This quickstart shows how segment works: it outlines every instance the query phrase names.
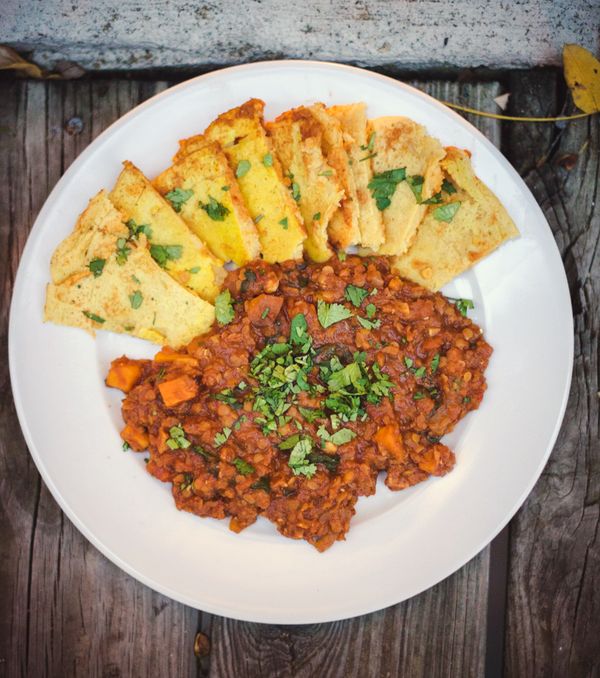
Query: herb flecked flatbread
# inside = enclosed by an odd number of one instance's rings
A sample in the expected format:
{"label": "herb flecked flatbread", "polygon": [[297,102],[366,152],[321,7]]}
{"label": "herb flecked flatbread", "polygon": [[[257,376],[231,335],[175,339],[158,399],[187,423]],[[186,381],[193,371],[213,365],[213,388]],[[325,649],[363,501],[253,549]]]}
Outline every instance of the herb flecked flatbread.
{"label": "herb flecked flatbread", "polygon": [[478,261],[489,254],[507,240],[518,236],[519,232],[506,210],[495,195],[474,173],[468,152],[453,147],[446,149],[447,153],[441,164],[445,177],[440,194],[441,203],[428,206],[427,215],[419,227],[411,247],[407,252],[394,260],[394,268],[403,276],[432,290],[438,290],[455,277],[471,267]]}
{"label": "herb flecked flatbread", "polygon": [[90,203],[79,219],[74,230],[57,248],[51,262],[52,281],[46,289],[45,320],[57,323],[91,330],[102,329],[120,333],[126,333],[157,343],[178,347],[187,343],[194,337],[207,331],[215,319],[214,307],[179,284],[157,264],[150,254],[144,232],[132,237],[122,214],[112,204],[105,191],[101,191]]}

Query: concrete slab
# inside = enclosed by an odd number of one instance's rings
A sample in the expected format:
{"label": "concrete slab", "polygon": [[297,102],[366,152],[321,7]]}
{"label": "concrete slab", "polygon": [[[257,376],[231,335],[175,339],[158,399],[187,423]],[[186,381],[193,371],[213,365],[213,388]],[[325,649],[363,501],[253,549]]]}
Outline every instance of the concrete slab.
{"label": "concrete slab", "polygon": [[47,68],[60,59],[74,60],[89,70],[182,67],[228,64],[271,58],[309,58],[404,68],[471,67],[509,68],[560,64],[562,45],[573,41],[599,53],[600,2],[596,0],[445,0],[392,1],[388,0],[358,0],[352,3],[341,0],[227,0],[223,2],[179,0],[101,0],[94,2],[75,0],[4,0],[0,15],[0,41],[23,51],[31,51],[33,60]]}

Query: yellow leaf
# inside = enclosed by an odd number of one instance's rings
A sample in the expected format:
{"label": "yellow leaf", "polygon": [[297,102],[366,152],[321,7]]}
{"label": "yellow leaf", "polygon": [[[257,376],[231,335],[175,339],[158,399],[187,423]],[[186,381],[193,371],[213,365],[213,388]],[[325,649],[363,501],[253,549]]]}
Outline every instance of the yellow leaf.
{"label": "yellow leaf", "polygon": [[586,113],[592,113],[600,111],[600,62],[587,49],[575,44],[566,44],[563,49],[564,76],[573,98],[575,104],[578,108]]}
{"label": "yellow leaf", "polygon": [[25,60],[15,51],[11,48],[5,45],[0,45],[0,70],[15,70],[20,72],[27,76],[34,78],[42,78],[43,74],[40,68],[36,65]]}

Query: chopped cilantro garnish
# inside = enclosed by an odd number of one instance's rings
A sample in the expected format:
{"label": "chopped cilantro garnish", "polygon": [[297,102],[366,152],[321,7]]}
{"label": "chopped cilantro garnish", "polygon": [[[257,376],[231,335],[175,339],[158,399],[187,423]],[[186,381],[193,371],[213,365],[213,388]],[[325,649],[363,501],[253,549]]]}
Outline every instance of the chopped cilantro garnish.
{"label": "chopped cilantro garnish", "polygon": [[200,272],[201,268],[200,266],[196,266],[189,269],[188,268],[188,272],[192,274],[196,274]]}
{"label": "chopped cilantro garnish", "polygon": [[313,214],[313,218],[312,216],[313,221],[319,221],[321,218],[321,213],[319,212],[315,212],[317,213]]}
{"label": "chopped cilantro garnish", "polygon": [[152,236],[152,229],[148,224],[144,224],[138,225],[134,219],[130,219],[125,223],[129,230],[129,239],[136,239],[140,233],[144,233],[149,240]]}
{"label": "chopped cilantro garnish", "polygon": [[451,182],[444,178],[442,184],[442,191],[446,192],[449,195],[456,193],[457,191],[455,187]]}
{"label": "chopped cilantro garnish", "polygon": [[373,318],[377,310],[376,306],[372,303],[368,303],[365,309],[368,318],[371,319]]}
{"label": "chopped cilantro garnish", "polygon": [[461,203],[462,202],[459,201],[455,202],[447,203],[438,207],[434,210],[432,214],[434,218],[438,221],[446,222],[450,223],[460,208]]}
{"label": "chopped cilantro garnish", "polygon": [[336,323],[352,317],[353,313],[342,304],[334,303],[329,304],[321,300],[318,300],[317,315],[322,327],[327,328]]}
{"label": "chopped cilantro garnish", "polygon": [[221,446],[227,441],[231,434],[232,430],[228,427],[224,427],[222,430],[215,435],[214,442],[215,446]]}
{"label": "chopped cilantro garnish", "polygon": [[448,300],[454,302],[456,307],[459,312],[463,317],[467,317],[468,310],[474,309],[474,303],[472,300],[463,298],[457,298],[447,297]]}
{"label": "chopped cilantro garnish", "polygon": [[189,189],[176,188],[165,194],[165,198],[170,202],[173,208],[176,212],[180,212],[183,204],[187,202],[193,194],[193,190]]}
{"label": "chopped cilantro garnish", "polygon": [[323,442],[330,442],[336,446],[340,446],[353,440],[356,436],[355,432],[348,428],[343,428],[336,431],[332,434],[328,432],[324,425],[321,425],[318,430],[317,434]]}
{"label": "chopped cilantro garnish", "polygon": [[222,186],[221,189],[222,191],[226,192],[230,190],[230,186],[228,185],[224,185],[226,186]]}
{"label": "chopped cilantro garnish", "polygon": [[268,316],[270,311],[270,307],[266,307],[263,311],[261,315],[261,318],[264,319]]}
{"label": "chopped cilantro garnish", "polygon": [[421,366],[414,371],[414,374],[416,378],[421,378],[425,375],[426,371],[426,367],[425,366]]}
{"label": "chopped cilantro garnish", "polygon": [[183,249],[182,245],[169,245],[165,246],[161,245],[150,245],[150,253],[152,257],[160,266],[164,268],[168,261],[175,260],[181,258]]}
{"label": "chopped cilantro garnish", "polygon": [[129,299],[130,301],[131,307],[135,310],[139,309],[142,304],[143,300],[143,296],[140,290],[135,290],[133,294],[129,295]]}
{"label": "chopped cilantro garnish", "polygon": [[465,396],[463,399],[463,403],[467,404],[470,403],[471,399],[471,397],[469,396]]}
{"label": "chopped cilantro garnish", "polygon": [[271,488],[270,487],[270,480],[268,476],[263,476],[257,481],[253,483],[250,487],[250,489],[257,490],[262,490],[266,492],[270,492]]}
{"label": "chopped cilantro garnish", "polygon": [[122,445],[122,450],[125,451],[129,450],[130,448],[130,446],[128,442],[126,441],[124,441]]}
{"label": "chopped cilantro garnish", "polygon": [[362,162],[373,158],[377,156],[378,155],[377,152],[373,152],[359,159],[359,162]]}
{"label": "chopped cilantro garnish", "polygon": [[264,166],[267,167],[272,167],[273,165],[273,157],[271,153],[266,153],[268,154],[265,154],[262,161]]}
{"label": "chopped cilantro garnish", "polygon": [[288,218],[286,217],[282,219],[278,222],[286,231],[288,228]]}
{"label": "chopped cilantro garnish", "polygon": [[427,205],[434,204],[438,204],[442,203],[442,196],[441,192],[439,192],[435,194],[430,198],[422,201],[422,204]]}
{"label": "chopped cilantro garnish", "polygon": [[369,135],[368,143],[365,145],[360,145],[360,150],[366,151],[364,150],[372,151],[374,148],[375,140],[376,136],[376,132],[372,132],[370,136]]}
{"label": "chopped cilantro garnish", "polygon": [[299,406],[298,408],[303,417],[310,423],[311,423],[320,418],[324,418],[324,412],[320,409],[312,409]]}
{"label": "chopped cilantro garnish", "polygon": [[116,244],[116,260],[117,264],[122,266],[126,263],[128,256],[131,250],[127,245],[127,239],[122,237],[117,239]]}
{"label": "chopped cilantro garnish", "polygon": [[352,285],[348,285],[345,289],[344,295],[346,299],[352,303],[356,308],[360,307],[364,299],[369,295],[369,291],[363,288]]}
{"label": "chopped cilantro garnish", "polygon": [[250,161],[243,159],[238,164],[236,170],[236,177],[239,178],[245,176],[250,169],[251,165]]}
{"label": "chopped cilantro garnish", "polygon": [[205,204],[199,201],[199,205],[207,214],[213,221],[224,221],[225,217],[231,212],[228,208],[211,196],[209,196],[209,202]]}
{"label": "chopped cilantro garnish", "polygon": [[255,470],[253,466],[244,460],[238,457],[237,457],[232,461],[240,475],[246,476],[252,474]]}
{"label": "chopped cilantro garnish", "polygon": [[264,215],[262,214],[258,214],[253,220],[255,224],[258,224],[264,217]]}
{"label": "chopped cilantro garnish", "polygon": [[433,358],[430,365],[430,370],[432,374],[435,374],[439,366],[440,356],[439,354],[436,354]]}
{"label": "chopped cilantro garnish", "polygon": [[195,479],[192,473],[186,472],[183,475],[183,481],[179,485],[180,491],[184,491],[192,487]]}
{"label": "chopped cilantro garnish", "polygon": [[97,258],[91,260],[88,266],[90,271],[94,277],[98,277],[102,274],[106,261],[105,259]]}
{"label": "chopped cilantro garnish", "polygon": [[82,311],[83,315],[93,321],[97,323],[102,324],[105,322],[105,319],[93,313],[86,311]]}
{"label": "chopped cilantro garnish", "polygon": [[381,320],[377,319],[378,320],[372,320],[358,316],[356,316],[358,321],[363,328],[369,330],[374,329],[378,329],[381,325]]}
{"label": "chopped cilantro garnish", "polygon": [[317,469],[315,464],[310,462],[308,458],[312,450],[313,441],[309,438],[302,438],[296,443],[291,452],[288,464],[295,475],[304,475],[308,478],[311,478],[316,473]]}
{"label": "chopped cilantro garnish", "polygon": [[325,170],[319,173],[318,176],[328,177],[333,175],[333,170],[329,169],[327,170]]}
{"label": "chopped cilantro garnish", "polygon": [[288,450],[293,449],[295,445],[299,442],[301,436],[297,433],[290,436],[281,442],[278,446],[280,450]]}
{"label": "chopped cilantro garnish", "polygon": [[424,177],[420,175],[414,175],[412,176],[407,176],[406,180],[414,195],[417,203],[421,204],[422,200],[422,192],[424,181]]}
{"label": "chopped cilantro garnish", "polygon": [[179,449],[186,449],[190,447],[191,443],[185,436],[185,432],[183,428],[180,423],[180,425],[174,426],[169,429],[169,437],[166,441],[167,446],[172,450]]}
{"label": "chopped cilantro garnish", "polygon": [[215,298],[215,315],[217,320],[220,325],[225,325],[230,323],[235,317],[235,312],[233,308],[231,294],[229,290],[224,290]]}
{"label": "chopped cilantro garnish", "polygon": [[342,251],[339,251],[337,254],[339,261],[343,262],[346,260],[347,256],[346,252]]}
{"label": "chopped cilantro garnish", "polygon": [[394,194],[398,184],[406,179],[406,168],[398,168],[382,172],[378,174],[374,174],[368,186],[379,210],[382,211],[391,205],[391,199]]}
{"label": "chopped cilantro garnish", "polygon": [[292,196],[295,201],[299,203],[301,196],[300,188],[297,182],[292,182],[291,187]]}
{"label": "chopped cilantro garnish", "polygon": [[302,345],[309,341],[308,328],[307,322],[303,313],[298,313],[292,319],[290,325],[290,342],[295,345]]}
{"label": "chopped cilantro garnish", "polygon": [[413,395],[413,400],[418,400],[423,399],[427,397],[425,393],[417,391]]}

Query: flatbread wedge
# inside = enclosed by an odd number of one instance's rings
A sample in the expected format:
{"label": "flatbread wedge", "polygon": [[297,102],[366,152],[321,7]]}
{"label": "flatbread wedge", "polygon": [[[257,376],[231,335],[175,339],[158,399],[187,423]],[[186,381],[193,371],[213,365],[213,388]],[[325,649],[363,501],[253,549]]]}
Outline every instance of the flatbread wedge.
{"label": "flatbread wedge", "polygon": [[[247,209],[234,174],[230,168],[227,158],[217,142],[210,142],[200,135],[183,141],[171,167],[154,179],[153,184],[160,194],[171,200],[179,215],[193,232],[206,243],[215,256],[225,261],[232,261],[241,266],[258,257],[260,253],[260,244],[257,229]],[[188,199],[182,200],[177,198],[188,195]]]}
{"label": "flatbread wedge", "polygon": [[236,175],[241,192],[251,217],[257,226],[263,259],[270,263],[301,258],[306,232],[300,212],[293,196],[299,198],[296,184],[288,180],[284,182],[281,166],[274,151],[272,141],[267,135],[263,124],[264,102],[258,99],[252,99],[244,104],[221,115],[205,130],[204,135],[207,139],[219,143]]}
{"label": "flatbread wedge", "polygon": [[427,200],[440,190],[442,179],[440,163],[445,153],[440,143],[428,135],[424,127],[407,118],[401,117],[383,117],[369,121],[369,134],[375,133],[372,159],[374,175],[395,169],[405,168],[406,180],[398,182],[389,206],[382,210],[382,214],[385,231],[385,243],[378,249],[378,254],[399,255],[407,250],[426,211],[426,205],[419,204],[409,182],[421,180],[421,200]]}
{"label": "flatbread wedge", "polygon": [[274,121],[266,124],[267,130],[273,141],[275,150],[284,172],[298,186],[299,198],[298,203],[307,232],[307,238],[304,243],[305,250],[310,258],[318,262],[326,261],[332,254],[328,236],[328,225],[344,194],[335,170],[328,163],[323,152],[324,136],[325,132],[322,125],[308,108],[301,107],[283,113]]}
{"label": "flatbread wedge", "polygon": [[78,220],[74,230],[57,248],[51,262],[51,282],[46,289],[45,321],[92,330],[100,329],[129,334],[158,343],[179,347],[189,342],[194,337],[207,331],[215,320],[214,307],[178,283],[154,261],[147,247],[146,236],[141,232],[136,239],[130,238],[129,230],[124,223],[124,215],[113,206],[105,191],[101,191],[89,204]]}
{"label": "flatbread wedge", "polygon": [[[442,162],[445,180],[441,194],[443,201],[441,205],[431,205],[424,220],[419,227],[414,242],[407,252],[394,260],[393,266],[402,276],[435,291],[485,257],[507,240],[519,236],[519,231],[496,195],[474,174],[469,155],[466,151],[451,147],[447,149],[446,156]],[[452,206],[450,210],[439,210],[448,205]]]}
{"label": "flatbread wedge", "polygon": [[382,213],[378,210],[369,190],[368,185],[372,177],[372,155],[375,138],[368,135],[367,128],[366,105],[362,102],[353,104],[328,107],[328,112],[339,120],[343,131],[351,170],[354,180],[358,205],[359,219],[358,223],[360,238],[358,244],[375,251],[383,244],[385,235],[382,217]]}
{"label": "flatbread wedge", "polygon": [[340,121],[334,116],[329,113],[323,104],[318,103],[310,107],[311,112],[323,127],[323,150],[328,163],[335,171],[344,192],[339,208],[335,211],[328,225],[329,240],[338,248],[343,250],[360,242],[359,217],[359,207],[355,180],[348,152],[351,140],[343,131]]}
{"label": "flatbread wedge", "polygon": [[223,262],[213,255],[202,241],[190,230],[168,202],[159,194],[141,171],[130,162],[126,161],[123,169],[110,195],[111,201],[124,215],[132,233],[142,232],[146,235],[151,255],[167,272],[181,284],[208,301],[213,301],[219,292],[224,276]]}

